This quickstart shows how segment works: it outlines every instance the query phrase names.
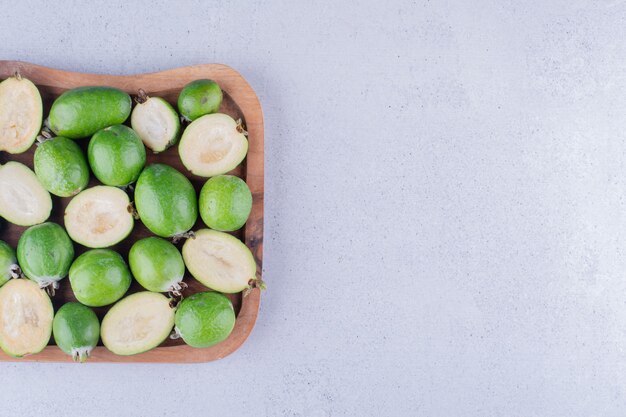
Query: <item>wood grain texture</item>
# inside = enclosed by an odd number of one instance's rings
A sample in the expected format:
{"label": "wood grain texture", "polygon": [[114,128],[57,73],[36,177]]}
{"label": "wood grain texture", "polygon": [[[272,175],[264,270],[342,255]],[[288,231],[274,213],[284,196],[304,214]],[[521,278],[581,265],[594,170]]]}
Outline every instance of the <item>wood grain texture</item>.
{"label": "wood grain texture", "polygon": [[[44,117],[46,117],[53,100],[65,90],[81,86],[105,85],[119,88],[134,96],[141,87],[149,95],[162,97],[175,106],[179,91],[185,84],[196,79],[207,78],[215,80],[224,91],[224,98],[220,111],[243,120],[248,133],[249,150],[245,161],[230,173],[244,178],[253,194],[253,205],[251,214],[244,228],[232,234],[242,239],[253,252],[257,265],[257,278],[261,279],[263,250],[264,141],[263,117],[260,103],[254,91],[242,76],[230,67],[219,64],[205,64],[179,68],[155,73],[121,76],[89,74],[63,71],[18,61],[0,61],[0,78],[4,79],[18,72],[35,83],[41,92],[44,103]],[[168,340],[158,347],[146,353],[127,357],[114,355],[101,345],[92,352],[89,362],[204,362],[222,358],[239,348],[253,329],[258,313],[260,301],[260,290],[255,288],[245,297],[240,294],[229,295],[237,313],[236,325],[228,339],[210,348],[198,349],[187,346],[180,340]],[[187,176],[198,193],[206,179],[192,175],[181,163],[175,146],[157,155],[148,150],[147,163],[162,162],[174,167]],[[16,359],[0,353],[0,361],[72,362],[72,358],[63,353],[51,340],[50,345],[40,353],[20,359]],[[113,247],[127,259],[128,250],[136,240],[152,235],[138,220],[129,239]],[[0,230],[0,238],[15,248],[20,235],[26,228],[5,223]],[[65,302],[75,300],[68,279],[60,281],[61,288],[52,300],[56,310]],[[49,220],[63,225],[63,212],[71,198],[53,197],[54,208]],[[0,164],[13,159],[33,168],[34,145],[29,151],[18,155],[3,153],[0,157]],[[185,280],[189,286],[184,295],[208,289],[186,273]],[[143,289],[134,281],[129,294]],[[94,309],[101,319],[108,307]],[[76,141],[86,150],[88,138]],[[206,227],[199,218],[193,230]],[[75,244],[77,255],[87,250],[80,245]],[[92,176],[90,186],[99,184]]]}

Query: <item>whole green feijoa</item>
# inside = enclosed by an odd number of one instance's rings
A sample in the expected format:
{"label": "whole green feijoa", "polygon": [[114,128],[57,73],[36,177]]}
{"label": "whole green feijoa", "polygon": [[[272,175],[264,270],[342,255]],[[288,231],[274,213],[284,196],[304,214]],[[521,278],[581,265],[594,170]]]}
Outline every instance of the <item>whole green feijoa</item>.
{"label": "whole green feijoa", "polygon": [[181,287],[179,283],[183,280],[185,267],[182,256],[176,247],[168,241],[157,237],[149,237],[139,240],[134,243],[129,252],[129,264],[132,274],[139,283],[147,290],[157,292],[164,292],[172,290],[179,290]]}
{"label": "whole green feijoa", "polygon": [[192,121],[204,115],[217,112],[221,104],[223,97],[223,93],[220,87],[214,80],[202,79],[190,82],[182,89],[178,98],[178,108],[180,113],[188,120]]}
{"label": "whole green feijoa", "polygon": [[195,191],[189,179],[172,167],[162,164],[152,164],[145,168],[136,183],[134,195],[136,208],[141,220],[146,227],[155,234],[162,237],[171,237],[186,232],[192,228],[197,219],[197,199]]}
{"label": "whole green feijoa", "polygon": [[146,152],[142,141],[135,131],[124,125],[115,125],[103,129],[94,134],[89,143],[88,150],[88,160],[94,174],[103,184],[113,186],[125,186],[137,180],[146,162]]}
{"label": "whole green feijoa", "polygon": [[64,197],[72,196],[80,192],[88,185],[89,179],[89,170],[86,159],[81,149],[73,140],[63,137],[56,137],[45,141],[38,146],[34,155],[34,169],[37,176],[42,185],[51,193],[57,196]]}
{"label": "whole green feijoa", "polygon": [[246,222],[251,211],[252,205],[252,195],[248,186],[241,178],[230,175],[219,175],[208,180],[202,188],[199,197],[199,210],[201,218],[208,227],[215,230],[224,231],[232,231],[240,229]]}
{"label": "whole green feijoa", "polygon": [[73,262],[69,271],[69,278],[72,289],[78,301],[90,307],[101,307],[112,303],[120,299],[126,293],[130,286],[132,278],[129,270],[121,255],[110,249],[94,249],[86,252],[81,255]]}
{"label": "whole green feijoa", "polygon": [[234,327],[236,318],[232,303],[227,297],[222,294],[215,292],[201,292],[196,293],[185,299],[180,303],[175,314],[175,330],[189,346],[200,348],[205,348],[216,344],[226,339],[230,334]]}
{"label": "whole green feijoa", "polygon": [[17,259],[24,275],[41,286],[45,286],[58,281],[66,277],[74,256],[74,248],[71,240],[63,227],[53,222],[48,222],[33,226],[24,231],[18,242],[17,249]]}
{"label": "whole green feijoa", "polygon": [[16,254],[13,248],[3,241],[0,241],[0,286],[4,285],[8,280],[14,277],[18,277],[19,268],[17,262]]}
{"label": "whole green feijoa", "polygon": [[102,86],[87,86],[69,90],[62,94],[53,102],[48,119],[49,127],[55,134],[73,139],[88,137],[105,127],[123,123],[130,115],[132,104],[130,96],[125,92],[115,88]]}
{"label": "whole green feijoa", "polygon": [[71,356],[75,361],[82,362],[86,361],[90,353],[97,344],[99,339],[100,329],[100,323],[94,311],[88,307],[77,302],[71,302],[65,304],[59,309],[54,317],[53,324],[53,334],[56,344],[62,351]]}

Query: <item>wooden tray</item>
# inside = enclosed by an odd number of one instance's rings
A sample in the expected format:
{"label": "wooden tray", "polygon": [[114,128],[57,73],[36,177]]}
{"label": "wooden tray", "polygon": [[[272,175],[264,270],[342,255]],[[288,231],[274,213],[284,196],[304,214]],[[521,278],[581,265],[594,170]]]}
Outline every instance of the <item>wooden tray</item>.
{"label": "wooden tray", "polygon": [[[216,64],[197,65],[154,73],[125,76],[98,75],[63,71],[27,63],[12,61],[0,61],[0,78],[4,79],[18,72],[38,86],[44,102],[44,119],[47,115],[52,101],[65,90],[81,86],[105,85],[119,88],[134,96],[141,87],[149,95],[162,97],[175,106],[179,91],[184,85],[193,80],[207,78],[215,80],[224,91],[224,99],[220,110],[236,119],[241,118],[248,132],[249,148],[247,157],[241,165],[230,173],[245,179],[253,195],[253,205],[251,215],[243,229],[233,234],[244,240],[255,256],[257,267],[257,278],[261,278],[262,268],[263,244],[264,143],[264,134],[262,110],[255,92],[241,75],[228,66]],[[230,296],[237,314],[236,326],[228,339],[210,348],[198,349],[187,346],[180,340],[167,340],[160,346],[148,352],[132,356],[116,356],[102,346],[95,347],[88,362],[204,362],[222,358],[239,348],[250,333],[256,321],[260,302],[260,289],[253,289],[248,295],[234,294]],[[174,167],[187,176],[198,193],[206,179],[193,175],[182,166],[175,146],[157,156],[147,149],[147,163],[163,162]],[[0,361],[72,362],[71,357],[63,353],[52,341],[41,353],[18,359],[0,353]],[[128,251],[135,241],[152,234],[138,220],[130,237],[112,248],[127,258]],[[21,234],[26,228],[6,223],[0,227],[0,238],[15,248]],[[66,302],[75,300],[67,278],[60,281],[60,287],[53,299],[55,311]],[[53,196],[53,210],[49,220],[63,225],[63,212],[71,198],[61,198]],[[0,154],[0,164],[14,159],[32,168],[35,145],[28,151],[20,155]],[[184,280],[189,286],[184,296],[207,289],[187,273]],[[129,293],[143,290],[134,280]],[[101,319],[109,307],[94,309]],[[87,249],[83,246],[75,244],[76,256]],[[89,138],[76,141],[86,150]],[[199,218],[193,230],[206,227]],[[92,176],[90,186],[99,184]]]}

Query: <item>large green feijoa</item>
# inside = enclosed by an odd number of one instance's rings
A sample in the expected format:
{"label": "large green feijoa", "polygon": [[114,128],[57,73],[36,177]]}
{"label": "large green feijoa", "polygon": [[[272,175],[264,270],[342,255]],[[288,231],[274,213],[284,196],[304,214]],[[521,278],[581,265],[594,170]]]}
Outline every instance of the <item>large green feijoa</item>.
{"label": "large green feijoa", "polygon": [[178,102],[178,110],[185,119],[192,121],[204,115],[217,112],[223,99],[223,93],[220,87],[214,80],[202,79],[193,81],[184,86],[179,95]]}
{"label": "large green feijoa", "polygon": [[190,181],[181,173],[168,165],[160,164],[153,164],[144,169],[137,182],[134,195],[136,208],[140,218],[144,225],[155,234],[162,237],[171,237],[186,232],[192,228],[197,219],[197,199],[195,191]]}
{"label": "large green feijoa", "polygon": [[167,339],[173,327],[175,311],[170,305],[170,300],[162,294],[146,291],[132,294],[116,303],[107,313],[103,319],[101,329],[101,336],[103,344],[112,352],[118,355],[132,355],[147,351],[157,346]]}
{"label": "large green feijoa", "polygon": [[75,196],[66,207],[64,220],[69,236],[76,242],[91,248],[101,248],[108,247],[120,242],[130,234],[134,225],[134,220],[128,195],[118,188],[109,186],[96,186],[87,189]]}
{"label": "large green feijoa", "polygon": [[132,274],[139,283],[147,290],[157,292],[164,292],[174,290],[180,290],[180,283],[183,279],[185,267],[182,257],[178,249],[170,242],[161,238],[155,237],[149,237],[136,241],[131,248],[128,255],[129,263]]}
{"label": "large green feijoa", "polygon": [[29,226],[41,223],[48,219],[52,208],[52,201],[49,193],[42,185],[33,171],[25,165],[21,163],[13,161],[9,161],[0,168],[0,215],[8,221],[14,224],[22,226]]}
{"label": "large green feijoa", "polygon": [[236,293],[248,288],[251,282],[255,280],[256,270],[255,260],[251,252],[244,243],[232,235],[222,232],[207,229],[203,229],[195,232],[195,238],[187,239],[182,249],[183,258],[188,270],[196,279],[209,288],[226,293]]}
{"label": "large green feijoa", "polygon": [[17,259],[24,275],[43,287],[56,282],[66,277],[74,256],[74,248],[72,242],[63,227],[55,223],[48,222],[39,225],[33,226],[24,231],[18,242],[17,249]]}
{"label": "large green feijoa", "polygon": [[194,174],[203,177],[210,177],[226,173],[237,167],[244,159],[248,150],[248,142],[241,124],[225,114],[218,113],[203,116],[193,122],[185,129],[178,147],[180,159],[186,168]]}
{"label": "large green feijoa", "polygon": [[54,312],[50,299],[44,290],[40,289],[36,283],[25,279],[13,279],[0,288],[0,348],[9,355],[16,357],[21,357],[39,352],[44,349],[50,339]]}
{"label": "large green feijoa", "polygon": [[42,99],[36,86],[26,78],[17,76],[8,78],[0,83],[0,150],[15,154],[25,152],[34,142],[41,128],[43,113]]}
{"label": "large green feijoa", "polygon": [[113,303],[121,298],[126,293],[130,286],[132,278],[129,270],[121,255],[110,249],[94,249],[86,252],[81,255],[73,262],[69,271],[69,280],[76,299],[83,304],[92,307],[100,307]]}
{"label": "large green feijoa", "polygon": [[226,339],[230,334],[234,327],[236,318],[233,306],[230,300],[222,294],[214,292],[200,292],[192,295],[181,302],[177,308],[175,316],[175,330],[189,346],[200,348],[205,348],[216,344]]}
{"label": "large green feijoa", "polygon": [[65,304],[59,309],[54,317],[53,324],[53,333],[54,339],[58,347],[65,353],[71,356],[76,362],[85,362],[88,358],[90,353],[97,344],[100,333],[100,324],[96,315],[93,310],[86,306],[77,302],[71,302]]}
{"label": "large green feijoa", "polygon": [[145,93],[137,98],[138,102],[133,111],[131,117],[131,125],[146,146],[156,153],[161,152],[173,145],[178,141],[180,132],[180,120],[178,114],[168,102],[159,97],[147,97]]}
{"label": "large green feijoa", "polygon": [[4,285],[9,279],[18,277],[20,269],[17,263],[16,253],[13,248],[4,241],[0,241],[0,286]]}
{"label": "large green feijoa", "polygon": [[88,150],[88,158],[90,166],[96,178],[106,185],[115,186],[125,186],[136,181],[145,165],[146,159],[146,153],[145,148],[140,138],[135,131],[124,125],[115,125],[103,129],[94,134],[89,143]]}
{"label": "large green feijoa", "polygon": [[76,88],[65,92],[55,100],[51,108],[48,120],[48,124],[51,130],[59,136],[64,136],[72,139],[76,139],[91,136],[99,130],[109,126],[123,123],[130,115],[132,102],[130,96],[125,92],[115,88],[100,86],[89,86]]}
{"label": "large green feijoa", "polygon": [[208,227],[215,230],[224,231],[233,231],[241,228],[245,223],[251,211],[252,205],[252,195],[248,186],[243,180],[235,176],[229,175],[221,175],[209,179],[202,188],[199,197],[199,210],[201,218]]}
{"label": "large green feijoa", "polygon": [[56,137],[45,141],[38,146],[34,155],[34,167],[36,175],[43,186],[51,193],[57,196],[64,197],[70,197],[80,192],[88,185],[89,179],[89,168],[85,157],[81,149],[73,140],[63,137]]}

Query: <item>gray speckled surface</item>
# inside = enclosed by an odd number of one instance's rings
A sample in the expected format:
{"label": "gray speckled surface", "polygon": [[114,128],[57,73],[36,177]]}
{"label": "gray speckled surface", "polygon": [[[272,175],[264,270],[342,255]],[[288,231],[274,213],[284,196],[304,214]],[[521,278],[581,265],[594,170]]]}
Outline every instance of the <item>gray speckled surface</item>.
{"label": "gray speckled surface", "polygon": [[485,1],[367,2],[318,1],[311,5],[255,0],[248,2],[189,2],[173,7],[167,1],[71,3],[61,7],[18,1],[4,6],[0,58],[20,59],[64,69],[120,74],[151,71],[204,62],[225,62],[240,71],[257,91],[264,107],[266,126],[266,208],[265,275],[269,285],[255,332],[238,352],[220,362],[198,365],[120,365],[0,364],[2,415],[91,416],[257,415],[320,416],[623,416],[626,412],[626,100],[626,2],[617,0]]}

